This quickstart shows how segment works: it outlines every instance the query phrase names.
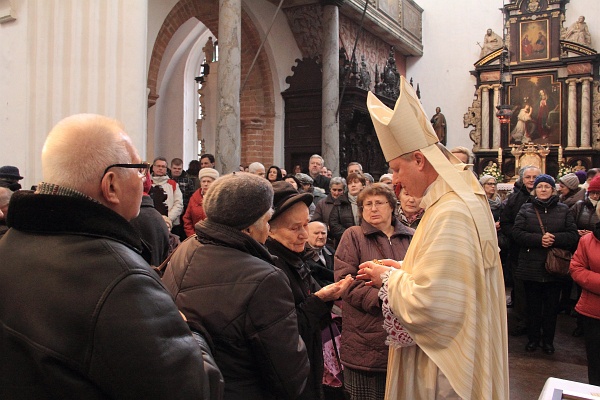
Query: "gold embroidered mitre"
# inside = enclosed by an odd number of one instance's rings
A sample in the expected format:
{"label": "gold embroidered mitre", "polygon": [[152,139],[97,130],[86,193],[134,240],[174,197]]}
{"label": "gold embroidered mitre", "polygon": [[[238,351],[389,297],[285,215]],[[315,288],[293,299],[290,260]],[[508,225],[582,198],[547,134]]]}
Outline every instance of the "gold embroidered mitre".
{"label": "gold embroidered mitre", "polygon": [[378,99],[372,92],[368,92],[367,104],[378,138],[386,160],[389,161],[401,155],[425,148],[438,142],[438,138],[412,86],[406,82],[405,78],[401,75],[400,82],[400,94],[393,110],[389,108]]}

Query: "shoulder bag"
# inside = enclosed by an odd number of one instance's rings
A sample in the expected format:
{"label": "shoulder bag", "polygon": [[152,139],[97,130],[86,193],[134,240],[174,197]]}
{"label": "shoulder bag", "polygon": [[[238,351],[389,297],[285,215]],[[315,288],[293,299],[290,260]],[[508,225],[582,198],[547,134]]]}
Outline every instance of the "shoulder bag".
{"label": "shoulder bag", "polygon": [[[550,247],[548,251],[545,263],[545,268],[548,273],[552,275],[560,276],[564,276],[568,275],[570,262],[572,255],[570,251],[563,249],[555,247]],[[538,210],[534,207],[543,235],[546,233]]]}

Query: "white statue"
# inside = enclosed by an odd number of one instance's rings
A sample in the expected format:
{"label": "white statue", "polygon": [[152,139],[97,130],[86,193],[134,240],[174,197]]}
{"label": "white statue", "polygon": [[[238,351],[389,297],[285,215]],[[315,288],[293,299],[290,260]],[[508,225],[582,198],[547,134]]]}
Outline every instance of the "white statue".
{"label": "white statue", "polygon": [[503,45],[503,39],[498,34],[494,33],[492,29],[487,29],[486,35],[484,36],[483,45],[480,45],[481,48],[480,57],[481,58],[491,53],[496,50],[501,48]]}
{"label": "white statue", "polygon": [[564,33],[563,39],[583,45],[591,48],[591,36],[584,16],[580,16],[577,21],[572,24]]}

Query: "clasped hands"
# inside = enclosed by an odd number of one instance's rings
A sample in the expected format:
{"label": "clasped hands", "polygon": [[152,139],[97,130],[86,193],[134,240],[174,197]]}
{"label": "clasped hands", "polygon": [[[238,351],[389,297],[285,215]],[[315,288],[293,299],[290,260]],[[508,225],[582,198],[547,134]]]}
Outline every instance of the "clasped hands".
{"label": "clasped hands", "polygon": [[376,262],[370,260],[359,265],[359,270],[356,279],[362,280],[366,281],[364,285],[380,288],[382,285],[381,275],[392,269],[401,269],[401,263],[395,260],[389,259],[383,259]]}
{"label": "clasped hands", "polygon": [[546,232],[542,237],[542,246],[548,248],[546,247],[551,247],[554,243],[555,237],[554,235],[548,232]]}

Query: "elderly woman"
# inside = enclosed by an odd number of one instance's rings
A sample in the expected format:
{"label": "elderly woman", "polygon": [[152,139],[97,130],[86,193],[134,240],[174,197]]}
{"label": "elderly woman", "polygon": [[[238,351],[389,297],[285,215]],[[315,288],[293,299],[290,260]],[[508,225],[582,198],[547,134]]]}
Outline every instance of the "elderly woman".
{"label": "elderly woman", "polygon": [[382,174],[378,182],[386,184],[392,191],[394,187],[393,182],[393,175],[388,173],[389,174]]}
{"label": "elderly woman", "polygon": [[[581,237],[576,251],[570,265],[570,273],[574,281],[583,288],[575,309],[580,315],[584,329],[588,368],[588,382],[593,385],[600,385],[600,223],[596,223],[591,233]],[[596,208],[595,214],[600,218],[600,209]]]}
{"label": "elderly woman", "polygon": [[202,168],[198,174],[200,186],[190,198],[186,211],[182,218],[184,226],[184,230],[187,236],[191,236],[196,232],[194,227],[196,223],[207,218],[203,206],[203,197],[210,186],[219,176],[219,172],[212,168]]}
{"label": "elderly woman", "polygon": [[[300,334],[306,345],[311,367],[306,387],[298,399],[311,400],[323,399],[322,380],[324,371],[322,342],[321,331],[330,320],[330,312],[333,301],[338,299],[352,281],[352,277],[321,288],[310,274],[310,270],[304,260],[305,245],[308,239],[307,227],[309,222],[309,211],[308,207],[312,202],[312,195],[308,193],[298,193],[292,186],[285,182],[275,182],[273,186],[274,192],[274,207],[275,211],[270,221],[270,232],[266,244],[270,253],[277,257],[276,264],[288,277],[294,298]],[[279,339],[286,340],[285,336]]]}
{"label": "elderly woman", "polygon": [[490,175],[484,175],[479,178],[479,181],[483,188],[487,198],[496,225],[496,229],[499,230],[500,228],[499,218],[502,211],[502,200],[500,196],[497,191],[497,183],[496,178]]}
{"label": "elderly woman", "polygon": [[331,212],[329,220],[329,225],[332,237],[337,245],[345,230],[350,227],[360,225],[360,211],[357,204],[357,196],[366,187],[366,178],[361,173],[350,173],[346,180],[348,189],[348,193],[340,196],[336,199],[334,208]]}
{"label": "elderly woman", "polygon": [[[342,296],[343,307],[341,346],[340,357],[345,368],[344,377],[345,387],[351,399],[367,399],[378,400],[384,398],[387,366],[388,348],[385,342],[387,334],[383,328],[384,320],[378,295],[378,289],[365,285],[364,281],[355,280]],[[414,231],[405,226],[393,216],[397,201],[394,192],[382,182],[366,187],[358,196],[357,202],[362,213],[361,225],[348,228],[343,234],[335,255],[335,279],[339,280],[349,275],[355,278],[361,263],[375,259],[386,259],[403,260]]]}
{"label": "elderly woman", "polygon": [[411,228],[416,229],[424,213],[424,209],[419,207],[419,202],[414,197],[409,195],[405,188],[399,185],[397,187],[399,201],[397,209],[397,216],[401,223]]}
{"label": "elderly woman", "polygon": [[269,233],[269,220],[272,214],[273,188],[266,179],[247,173],[235,173],[223,177],[215,181],[204,197],[204,208],[207,218],[195,225],[197,239],[183,242],[173,256],[163,278],[163,282],[192,327],[199,323],[206,328],[214,344],[214,357],[225,379],[224,399],[244,399],[261,400],[266,399],[297,398],[305,387],[310,366],[305,345],[300,336],[292,292],[286,274],[273,264],[273,259],[263,245]]}
{"label": "elderly woman", "polygon": [[[528,342],[525,350],[529,352],[535,351],[540,344],[545,354],[552,354],[556,351],[553,345],[560,297],[561,285],[565,278],[549,274],[544,267],[548,251],[553,247],[572,250],[576,247],[578,239],[577,227],[568,207],[564,204],[559,202],[554,180],[550,175],[542,174],[535,179],[531,202],[523,204],[515,220],[513,228],[513,238],[521,244],[515,276],[524,282],[526,294],[526,306],[528,317]],[[544,234],[538,218],[538,214],[543,226]]]}
{"label": "elderly woman", "polygon": [[584,199],[585,193],[584,189],[579,188],[579,179],[575,173],[569,173],[559,178],[560,190],[559,188],[560,194],[559,200],[565,204],[569,207],[573,206],[577,201]]}

